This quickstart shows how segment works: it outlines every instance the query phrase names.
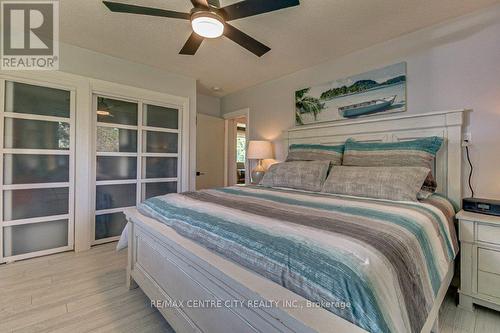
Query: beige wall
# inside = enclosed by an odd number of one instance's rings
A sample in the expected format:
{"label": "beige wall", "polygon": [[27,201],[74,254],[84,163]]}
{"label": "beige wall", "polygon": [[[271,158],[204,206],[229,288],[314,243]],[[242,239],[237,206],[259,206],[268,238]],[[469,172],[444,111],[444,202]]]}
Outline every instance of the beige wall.
{"label": "beige wall", "polygon": [[[325,63],[299,71],[239,92],[222,97],[222,114],[238,109],[249,108],[251,122],[250,139],[278,140],[282,131],[293,126],[294,120],[294,91],[311,85],[323,83],[405,60],[408,65],[408,80],[407,84],[408,113],[418,113],[463,108],[473,108],[473,112],[467,120],[468,129],[472,134],[471,154],[475,169],[473,184],[478,196],[500,199],[500,5],[436,26],[415,32]],[[276,141],[277,159],[283,158],[284,148]],[[464,160],[464,178],[469,169]],[[464,195],[468,196],[469,192],[464,181]]]}
{"label": "beige wall", "polygon": [[203,114],[212,116],[216,117],[220,117],[221,113],[221,101],[219,97],[210,96],[201,94],[197,94],[197,112]]}

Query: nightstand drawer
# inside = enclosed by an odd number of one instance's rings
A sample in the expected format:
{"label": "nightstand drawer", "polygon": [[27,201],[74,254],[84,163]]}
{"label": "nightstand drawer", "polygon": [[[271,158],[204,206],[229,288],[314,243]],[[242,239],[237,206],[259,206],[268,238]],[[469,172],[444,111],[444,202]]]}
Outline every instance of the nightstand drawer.
{"label": "nightstand drawer", "polygon": [[478,223],[477,228],[477,240],[482,242],[486,242],[494,244],[500,245],[500,228],[499,226],[495,226],[483,224]]}
{"label": "nightstand drawer", "polygon": [[478,293],[496,297],[500,298],[500,275],[478,271]]}
{"label": "nightstand drawer", "polygon": [[478,269],[482,271],[498,274],[500,275],[500,252],[495,251],[481,248],[478,248]]}
{"label": "nightstand drawer", "polygon": [[469,212],[461,210],[456,216],[459,220],[460,231],[459,236],[461,244],[460,245],[460,305],[466,309],[473,310],[473,304],[479,304],[495,309],[500,309],[500,216],[487,215]]}

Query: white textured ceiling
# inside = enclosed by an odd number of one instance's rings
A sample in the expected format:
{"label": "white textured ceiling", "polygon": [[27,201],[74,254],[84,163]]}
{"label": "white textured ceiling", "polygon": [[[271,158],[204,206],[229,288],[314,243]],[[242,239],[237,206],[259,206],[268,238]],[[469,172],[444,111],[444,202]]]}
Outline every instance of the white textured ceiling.
{"label": "white textured ceiling", "polygon": [[[233,25],[272,48],[269,53],[259,58],[224,37],[212,40],[205,40],[194,57],[177,54],[192,31],[189,21],[110,12],[99,0],[60,0],[60,38],[63,42],[125,59],[159,68],[198,79],[198,86],[201,92],[221,96],[349,53],[401,35],[475,10],[500,1],[497,0],[301,0],[301,5],[283,10],[233,21]],[[192,6],[189,0],[112,0],[119,2],[189,12]],[[210,89],[215,86],[223,88],[218,94]],[[239,1],[222,0],[221,6]]]}

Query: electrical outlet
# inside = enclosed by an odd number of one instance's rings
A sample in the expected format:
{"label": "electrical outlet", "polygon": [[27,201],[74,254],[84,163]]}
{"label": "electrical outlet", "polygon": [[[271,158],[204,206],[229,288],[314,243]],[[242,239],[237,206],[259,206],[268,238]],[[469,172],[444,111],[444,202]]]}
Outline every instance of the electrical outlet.
{"label": "electrical outlet", "polygon": [[469,147],[471,144],[471,132],[465,132],[463,135],[462,143],[462,147]]}

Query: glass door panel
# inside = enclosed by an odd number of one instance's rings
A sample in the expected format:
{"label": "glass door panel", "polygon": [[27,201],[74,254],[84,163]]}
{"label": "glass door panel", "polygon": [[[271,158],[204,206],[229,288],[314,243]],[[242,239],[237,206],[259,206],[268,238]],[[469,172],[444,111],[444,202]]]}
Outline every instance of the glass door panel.
{"label": "glass door panel", "polygon": [[104,156],[100,155],[96,157],[96,181],[113,180],[120,180],[137,179],[137,157],[119,156]]}
{"label": "glass door panel", "polygon": [[5,118],[4,125],[4,148],[27,149],[69,150],[70,146],[70,124],[66,122],[33,120],[10,118]]}
{"label": "glass door panel", "polygon": [[143,116],[143,126],[164,128],[173,129],[179,129],[179,113],[178,109],[145,104],[144,103]]}
{"label": "glass door panel", "polygon": [[5,221],[24,219],[47,216],[54,216],[68,214],[69,210],[69,187],[63,187],[59,188],[22,189],[12,190],[3,190],[3,217]]}
{"label": "glass door panel", "polygon": [[144,157],[143,160],[143,178],[172,178],[177,177],[177,166],[178,162],[176,157]]}
{"label": "glass door panel", "polygon": [[3,132],[1,136],[2,161],[0,165],[2,178],[1,185],[2,202],[1,209],[1,238],[4,244],[0,249],[0,261],[10,261],[72,249],[73,245],[73,176],[74,171],[73,158],[73,142],[74,92],[63,89],[10,81],[2,81],[4,108],[1,113]]}
{"label": "glass door panel", "polygon": [[27,154],[4,154],[4,169],[3,176],[5,185],[20,184],[69,182],[69,174],[70,168],[69,155],[49,155]]}
{"label": "glass door panel", "polygon": [[103,185],[96,186],[96,210],[103,210],[107,209],[132,207],[135,206],[136,200],[136,183],[132,184]]}
{"label": "glass door panel", "polygon": [[121,100],[102,97],[97,97],[97,108],[96,112],[97,116],[97,122],[104,123],[118,124],[127,125],[137,126],[138,122],[138,104],[133,102],[125,101]]}
{"label": "glass door panel", "polygon": [[33,85],[17,82],[12,82],[8,81],[6,84],[6,97],[5,112],[14,112],[18,113],[39,115],[69,118],[70,116],[70,96],[68,91],[64,90]]}
{"label": "glass door panel", "polygon": [[96,241],[108,239],[115,237],[119,237],[125,226],[127,222],[125,216],[121,211],[116,213],[112,213],[106,214],[96,215],[95,222],[95,239]]}
{"label": "glass door panel", "polygon": [[161,132],[151,131],[143,131],[143,151],[150,153],[178,153],[178,134],[176,133]]}
{"label": "glass door panel", "polygon": [[137,130],[131,130],[127,129],[112,127],[102,127],[98,126],[97,129],[97,135],[96,148],[97,152],[137,152]]}
{"label": "glass door panel", "polygon": [[35,252],[66,247],[68,243],[68,220],[66,219],[40,223],[24,224],[20,225],[8,226],[4,228],[3,242],[4,246],[3,250],[6,256],[12,256],[23,255]]}
{"label": "glass door panel", "polygon": [[176,181],[171,181],[173,182],[164,182],[144,183],[142,184],[143,188],[142,187],[143,195],[143,200],[149,199],[149,198],[157,196],[164,195],[170,193],[175,193],[177,192],[177,188],[178,186]]}

